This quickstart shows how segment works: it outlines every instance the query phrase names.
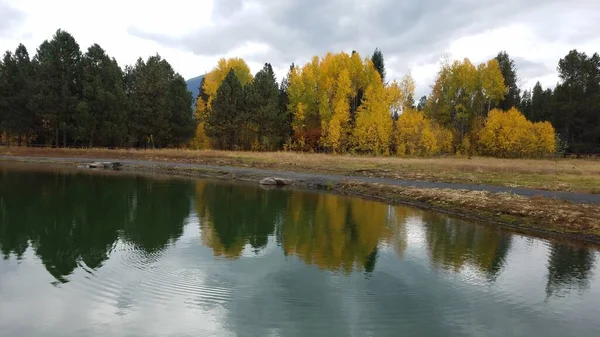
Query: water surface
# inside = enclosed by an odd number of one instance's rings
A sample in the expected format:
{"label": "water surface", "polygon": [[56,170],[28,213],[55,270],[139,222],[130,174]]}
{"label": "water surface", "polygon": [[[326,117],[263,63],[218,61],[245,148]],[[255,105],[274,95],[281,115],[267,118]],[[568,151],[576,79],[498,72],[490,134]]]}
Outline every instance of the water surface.
{"label": "water surface", "polygon": [[446,336],[600,336],[600,307],[599,252],[595,247],[530,237],[434,213],[362,199],[317,192],[282,189],[267,190],[255,185],[220,181],[174,179],[107,173],[93,174],[83,171],[5,167],[0,168],[0,336]]}

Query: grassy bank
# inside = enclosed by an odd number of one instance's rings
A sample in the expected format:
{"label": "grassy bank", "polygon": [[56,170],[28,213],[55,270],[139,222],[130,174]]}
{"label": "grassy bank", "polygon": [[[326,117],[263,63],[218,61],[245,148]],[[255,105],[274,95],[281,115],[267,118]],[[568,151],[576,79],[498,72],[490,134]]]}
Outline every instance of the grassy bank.
{"label": "grassy bank", "polygon": [[600,244],[600,206],[596,204],[576,204],[568,201],[536,197],[531,198],[507,193],[494,193],[479,191],[409,188],[378,184],[348,182],[350,183],[337,185],[336,190],[346,193],[377,198],[388,202],[409,204],[419,207],[476,220],[482,220],[527,233],[539,233],[572,238]]}
{"label": "grassy bank", "polygon": [[600,160],[568,159],[505,159],[476,157],[412,158],[379,157],[279,152],[256,152],[202,151],[168,149],[164,150],[117,150],[95,149],[49,149],[12,147],[0,149],[0,155],[17,155],[22,156],[120,158],[162,161],[174,161],[190,163],[247,167],[305,172],[328,173],[401,179],[464,183],[485,184],[512,187],[523,187],[550,190],[592,193],[600,193]]}

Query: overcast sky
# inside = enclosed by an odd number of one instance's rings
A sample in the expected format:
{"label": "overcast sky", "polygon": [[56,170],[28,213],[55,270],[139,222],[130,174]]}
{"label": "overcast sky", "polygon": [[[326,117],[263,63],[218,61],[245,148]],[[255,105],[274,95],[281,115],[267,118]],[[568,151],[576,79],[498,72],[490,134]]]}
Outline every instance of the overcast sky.
{"label": "overcast sky", "polygon": [[59,27],[75,36],[84,52],[92,43],[98,43],[123,66],[134,63],[139,56],[146,57],[158,53],[165,58],[187,79],[208,72],[220,57],[240,56],[247,60],[253,72],[258,71],[264,62],[271,62],[280,80],[291,63],[304,64],[314,55],[322,55],[328,51],[336,52],[358,50],[363,57],[370,56],[377,46],[383,51],[389,79],[396,79],[410,71],[417,83],[417,97],[429,92],[442,55],[446,54],[455,59],[468,57],[474,62],[480,62],[495,56],[499,50],[506,50],[517,63],[521,87],[530,88],[538,79],[545,85],[554,85],[558,80],[556,68],[559,59],[575,48],[590,54],[600,51],[600,0],[425,0],[416,1],[400,0],[199,0],[193,1],[173,0],[167,1],[109,0],[99,1],[53,0],[0,0],[0,50],[14,50],[19,42],[25,43],[32,57],[41,42],[50,38]]}

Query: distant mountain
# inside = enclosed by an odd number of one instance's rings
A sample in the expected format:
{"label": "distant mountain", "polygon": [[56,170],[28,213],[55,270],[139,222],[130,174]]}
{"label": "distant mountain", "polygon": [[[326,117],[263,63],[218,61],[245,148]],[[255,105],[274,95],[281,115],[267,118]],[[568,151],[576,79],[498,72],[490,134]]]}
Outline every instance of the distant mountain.
{"label": "distant mountain", "polygon": [[195,100],[198,95],[199,91],[199,86],[204,76],[205,75],[201,75],[190,79],[186,81],[188,91],[190,91],[191,92],[194,99]]}

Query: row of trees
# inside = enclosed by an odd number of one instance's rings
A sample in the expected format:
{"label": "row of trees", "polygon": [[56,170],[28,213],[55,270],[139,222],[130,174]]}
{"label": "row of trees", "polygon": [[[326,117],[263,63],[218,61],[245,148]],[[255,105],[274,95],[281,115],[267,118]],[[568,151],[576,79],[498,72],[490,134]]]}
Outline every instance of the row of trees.
{"label": "row of trees", "polygon": [[237,149],[248,150],[276,150],[282,148],[285,140],[289,137],[290,120],[285,107],[287,98],[287,80],[283,80],[280,90],[272,67],[268,62],[254,77],[245,61],[239,58],[221,59],[216,67],[202,78],[196,103],[195,117],[197,121],[196,135],[190,145],[195,148]]}
{"label": "row of trees", "polygon": [[[521,90],[518,85],[519,80],[515,63],[506,52],[499,53],[496,58],[504,81],[505,89],[502,96],[491,94],[491,106],[507,111],[516,107],[531,122],[549,122],[556,132],[555,144],[558,150],[579,153],[600,153],[600,56],[596,52],[590,57],[585,53],[572,50],[564,57],[559,60],[557,70],[561,81],[553,88],[543,89],[539,82],[530,90]],[[470,120],[475,116],[475,125],[472,120],[467,121],[463,135],[469,135],[469,128],[480,128],[483,122],[477,118],[476,110],[460,100],[481,105],[481,100],[472,95],[470,90],[478,85],[485,85],[485,80],[474,80],[474,76],[469,77],[464,75],[472,72],[461,71],[468,59],[463,62],[445,63],[439,73],[431,95],[420,99],[418,108],[447,125],[449,121],[448,112],[456,114],[450,120],[456,123],[464,120],[464,111]],[[519,115],[512,112],[511,124],[525,125]],[[549,125],[536,124],[538,132],[550,132]],[[551,146],[549,141],[538,140]],[[469,141],[479,137],[469,137]],[[456,82],[464,84],[456,86]]]}
{"label": "row of trees", "polygon": [[31,60],[25,46],[19,45],[14,53],[7,50],[0,64],[0,125],[4,143],[37,144],[60,146],[138,146],[180,146],[186,144],[193,135],[195,127],[191,109],[192,97],[182,76],[176,73],[167,61],[156,55],[144,61],[140,58],[135,65],[121,69],[114,58],[109,57],[99,45],[95,44],[88,48],[87,53],[82,53],[74,37],[64,30],[58,30],[50,41],[46,40],[38,48],[35,56]]}
{"label": "row of trees", "polygon": [[[554,89],[543,89],[539,83],[530,91],[521,91],[514,61],[503,51],[494,59],[475,65],[467,59],[443,62],[429,96],[414,102],[414,81],[409,74],[398,81],[386,81],[383,53],[377,49],[370,58],[362,58],[357,52],[332,54],[314,58],[301,67],[292,64],[286,77],[278,85],[271,65],[267,63],[254,77],[245,61],[239,58],[223,59],[203,78],[193,112],[191,108],[193,100],[182,77],[174,71],[167,61],[156,55],[123,69],[96,43],[83,54],[74,38],[67,32],[58,30],[51,40],[42,42],[32,60],[23,44],[13,52],[7,51],[0,63],[0,131],[3,143],[38,144],[58,146],[159,147],[180,147],[252,150],[289,150],[346,153],[425,155],[464,153],[514,157],[519,156],[537,156],[553,153],[558,148],[576,152],[600,152],[600,57],[597,53],[590,57],[575,50],[559,61],[558,69],[561,81]],[[529,142],[518,149],[506,146],[506,142]],[[484,128],[496,130],[494,138],[482,135]],[[499,140],[502,132],[510,134],[514,140]],[[494,109],[504,110],[504,115],[496,111],[493,121],[489,112]],[[534,134],[534,137],[522,137],[517,134]]]}
{"label": "row of trees", "polygon": [[191,146],[199,148],[274,150],[282,148],[305,151],[320,151],[343,152],[353,151],[383,154],[389,153],[393,125],[391,111],[397,116],[402,109],[402,105],[408,106],[413,97],[414,81],[408,76],[399,83],[385,84],[383,80],[385,71],[381,52],[377,49],[372,58],[361,59],[358,53],[329,53],[323,58],[314,57],[311,62],[302,67],[291,66],[288,74],[278,87],[271,65],[267,64],[253,77],[245,62],[240,58],[222,59],[214,69],[205,76],[200,86],[196,106],[197,131]]}
{"label": "row of trees", "polygon": [[561,81],[553,88],[543,89],[538,81],[533,89],[524,91],[519,106],[529,119],[535,121],[550,121],[560,135],[562,140],[568,146],[570,151],[578,153],[600,153],[600,55],[596,52],[590,57],[585,53],[572,50],[564,58],[560,59],[557,69]]}
{"label": "row of trees", "polygon": [[385,67],[381,51],[376,50],[371,58],[362,59],[358,52],[333,54],[329,53],[321,58],[316,56],[302,67],[293,65],[279,87],[269,63],[253,77],[245,62],[240,58],[224,59],[202,80],[196,104],[197,131],[192,146],[198,148],[257,150],[287,149],[318,152],[414,155],[430,155],[459,153],[492,155],[506,157],[541,156],[554,153],[556,149],[555,131],[550,123],[533,123],[527,120],[514,104],[519,105],[521,101],[512,62],[504,52],[497,57],[477,66],[467,60],[443,63],[430,96],[422,98],[417,106],[414,105],[415,82],[409,74],[399,81],[385,82]]}

